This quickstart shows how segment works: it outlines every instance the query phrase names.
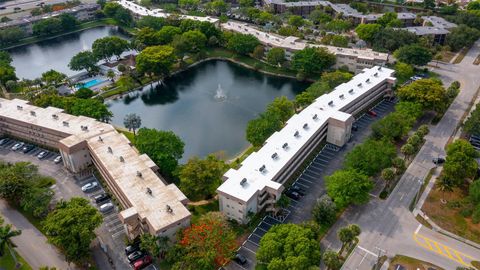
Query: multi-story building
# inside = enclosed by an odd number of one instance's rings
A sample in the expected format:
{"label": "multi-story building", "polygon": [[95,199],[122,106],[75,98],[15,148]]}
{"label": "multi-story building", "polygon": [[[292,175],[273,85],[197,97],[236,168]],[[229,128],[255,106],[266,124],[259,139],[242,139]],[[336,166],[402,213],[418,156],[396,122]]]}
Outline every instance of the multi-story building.
{"label": "multi-story building", "polygon": [[69,171],[79,176],[90,174],[94,166],[104,179],[109,189],[117,199],[121,208],[119,215],[120,219],[124,224],[128,237],[133,239],[143,233],[162,236],[173,237],[177,230],[189,225],[191,215],[185,206],[188,201],[184,194],[173,184],[167,184],[158,172],[158,167],[147,155],[139,153],[124,135],[116,131],[112,125],[82,116],[75,116],[64,113],[62,109],[52,107],[42,108],[31,105],[26,101],[17,99],[12,100],[0,99],[0,135],[5,135],[27,141],[50,148],[58,149],[63,159],[64,165]]}
{"label": "multi-story building", "polygon": [[457,25],[448,21],[443,18],[435,16],[422,16],[423,24],[420,26],[415,26],[403,28],[397,28],[399,29],[403,29],[415,34],[420,37],[430,37],[433,44],[438,44],[442,45],[445,43],[447,35],[450,33],[450,29],[457,27]]}
{"label": "multi-story building", "polygon": [[270,136],[260,150],[251,154],[243,161],[238,169],[231,169],[224,174],[222,184],[217,190],[219,197],[219,208],[228,218],[236,220],[241,223],[247,222],[251,213],[256,213],[263,210],[274,211],[276,202],[284,189],[283,185],[294,173],[313,150],[323,142],[327,142],[341,147],[350,139],[352,124],[355,116],[369,107],[377,100],[389,93],[396,80],[393,76],[394,70],[378,66],[374,66],[353,77],[351,81],[340,85],[328,94],[324,94],[318,98],[310,105],[290,118],[283,129]]}
{"label": "multi-story building", "polygon": [[324,48],[336,56],[336,63],[335,67],[345,67],[352,72],[358,73],[364,69],[378,65],[384,65],[388,60],[389,55],[385,53],[376,52],[370,49],[361,49],[343,48],[316,44],[312,44],[293,36],[285,37],[274,34],[261,31],[245,23],[241,23],[230,21],[221,25],[222,29],[237,32],[244,34],[250,34],[256,37],[265,47],[266,51],[267,51],[275,47],[283,48],[285,50],[286,58],[289,60],[295,51],[301,50],[308,47],[315,47]]}
{"label": "multi-story building", "polygon": [[14,27],[18,27],[25,31],[29,35],[33,34],[32,26],[37,22],[46,19],[56,17],[62,14],[70,14],[74,16],[77,20],[82,21],[90,20],[94,18],[96,11],[100,9],[100,5],[94,3],[90,4],[81,4],[77,6],[49,13],[36,16],[32,16],[16,19],[6,22],[0,23],[0,30],[9,28]]}

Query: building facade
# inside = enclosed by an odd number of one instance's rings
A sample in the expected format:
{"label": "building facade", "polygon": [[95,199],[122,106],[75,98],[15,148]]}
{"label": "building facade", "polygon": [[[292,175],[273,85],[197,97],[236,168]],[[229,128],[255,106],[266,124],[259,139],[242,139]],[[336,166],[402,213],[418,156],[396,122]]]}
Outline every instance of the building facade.
{"label": "building facade", "polygon": [[158,172],[158,167],[147,155],[139,153],[124,135],[116,131],[112,125],[82,116],[75,116],[64,113],[62,109],[52,107],[42,108],[31,105],[26,101],[17,99],[9,100],[0,98],[0,134],[19,139],[50,148],[58,149],[63,159],[64,166],[71,172],[79,176],[91,174],[93,167],[97,169],[106,183],[109,189],[117,199],[121,208],[119,215],[124,225],[129,238],[133,239],[144,233],[173,238],[176,231],[189,225],[191,215],[185,206],[189,199],[173,184],[167,184]]}
{"label": "building facade", "polygon": [[283,184],[293,175],[304,161],[321,143],[326,142],[341,147],[351,138],[351,128],[356,115],[367,109],[377,100],[390,93],[396,81],[393,70],[378,66],[367,69],[353,77],[351,81],[340,85],[331,92],[319,97],[310,105],[289,119],[283,129],[275,133],[267,139],[261,149],[253,153],[243,161],[238,169],[231,169],[224,174],[222,184],[217,190],[219,197],[219,209],[230,219],[234,219],[241,223],[247,223],[250,216],[263,210],[270,211],[275,211],[275,205],[284,190]]}

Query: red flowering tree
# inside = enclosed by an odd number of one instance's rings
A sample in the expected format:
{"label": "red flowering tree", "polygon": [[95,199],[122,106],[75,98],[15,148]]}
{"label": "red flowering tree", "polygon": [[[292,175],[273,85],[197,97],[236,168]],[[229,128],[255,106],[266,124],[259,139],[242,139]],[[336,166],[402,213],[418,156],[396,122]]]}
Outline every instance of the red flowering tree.
{"label": "red flowering tree", "polygon": [[229,261],[232,257],[237,246],[236,241],[236,236],[234,232],[230,227],[223,215],[217,212],[210,212],[203,216],[194,224],[184,230],[178,244],[183,250],[183,258],[179,258],[178,266],[184,269],[215,269]]}

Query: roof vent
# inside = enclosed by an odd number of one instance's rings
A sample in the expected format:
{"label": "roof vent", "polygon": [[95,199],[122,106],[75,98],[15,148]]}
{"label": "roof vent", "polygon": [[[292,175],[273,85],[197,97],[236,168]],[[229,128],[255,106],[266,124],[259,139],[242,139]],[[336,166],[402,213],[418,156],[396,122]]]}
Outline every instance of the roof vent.
{"label": "roof vent", "polygon": [[333,101],[331,101],[327,104],[330,106],[333,106]]}
{"label": "roof vent", "polygon": [[243,186],[246,184],[247,180],[248,179],[244,178],[240,181],[240,185]]}
{"label": "roof vent", "polygon": [[361,87],[362,87],[362,83],[360,83],[356,86]]}
{"label": "roof vent", "polygon": [[63,126],[69,127],[67,126],[69,126],[69,123],[67,121],[63,121]]}
{"label": "roof vent", "polygon": [[111,147],[109,146],[107,149],[107,150],[109,153],[113,153],[113,151]]}
{"label": "roof vent", "polygon": [[282,146],[283,149],[287,149],[288,147],[288,143],[284,143]]}
{"label": "roof vent", "polygon": [[98,139],[99,142],[103,142],[103,140],[101,136],[99,136]]}
{"label": "roof vent", "polygon": [[166,205],[166,210],[168,213],[172,213],[173,211],[173,209],[168,205]]}
{"label": "roof vent", "polygon": [[19,105],[17,105],[17,110],[23,110],[23,107]]}
{"label": "roof vent", "polygon": [[139,171],[137,171],[136,174],[136,176],[141,178],[142,177],[142,173]]}
{"label": "roof vent", "polygon": [[146,189],[146,193],[150,195],[152,195],[152,191],[148,186]]}
{"label": "roof vent", "polygon": [[353,88],[352,90],[351,88],[348,92],[348,93],[353,94],[354,92]]}
{"label": "roof vent", "polygon": [[378,73],[376,73],[378,72],[374,73],[374,77],[378,77]]}
{"label": "roof vent", "polygon": [[314,114],[312,118],[313,119],[315,120],[318,119],[318,115],[316,114]]}
{"label": "roof vent", "polygon": [[54,114],[52,116],[53,119],[57,120],[58,119],[58,115]]}
{"label": "roof vent", "polygon": [[380,65],[378,68],[379,71],[383,69],[382,68]]}
{"label": "roof vent", "polygon": [[122,157],[124,156],[120,156],[119,158],[120,162],[125,162],[124,158]]}
{"label": "roof vent", "polygon": [[259,168],[259,171],[263,173],[266,169],[266,167],[267,166],[263,165]]}
{"label": "roof vent", "polygon": [[36,112],[34,111],[30,111],[30,113],[32,116],[36,116]]}
{"label": "roof vent", "polygon": [[86,131],[88,130],[88,126],[83,126],[82,124],[81,129],[81,130]]}
{"label": "roof vent", "polygon": [[294,137],[299,137],[299,133],[300,132],[296,131],[295,130]]}
{"label": "roof vent", "polygon": [[345,94],[341,94],[340,96],[339,94],[339,98],[343,100],[345,98],[344,95]]}
{"label": "roof vent", "polygon": [[278,154],[275,152],[276,153],[272,154],[271,158],[274,160],[276,160],[278,158]]}
{"label": "roof vent", "polygon": [[308,129],[308,123],[306,123],[303,125],[303,129]]}
{"label": "roof vent", "polygon": [[370,79],[366,79],[366,83],[369,83],[370,81]]}

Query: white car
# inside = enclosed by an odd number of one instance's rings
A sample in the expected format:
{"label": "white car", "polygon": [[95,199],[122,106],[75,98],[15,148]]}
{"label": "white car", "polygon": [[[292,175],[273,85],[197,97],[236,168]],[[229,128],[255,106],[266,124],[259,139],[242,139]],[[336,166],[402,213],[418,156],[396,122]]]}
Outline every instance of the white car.
{"label": "white car", "polygon": [[100,206],[99,209],[100,212],[105,213],[111,211],[114,207],[114,206],[111,202],[107,202],[109,203],[106,203]]}
{"label": "white car", "polygon": [[58,156],[53,160],[55,164],[57,164],[61,162],[62,162],[62,156],[58,155],[60,156]]}
{"label": "white car", "polygon": [[11,147],[11,150],[15,151],[22,148],[24,145],[24,143],[22,142],[18,143],[15,144],[15,145]]}
{"label": "white car", "polygon": [[96,189],[97,187],[98,189],[98,183],[96,182],[91,182],[86,184],[81,188],[83,192],[90,192]]}

